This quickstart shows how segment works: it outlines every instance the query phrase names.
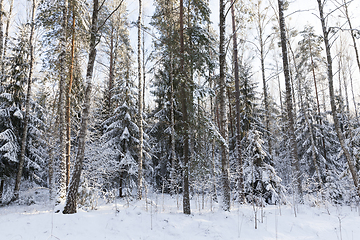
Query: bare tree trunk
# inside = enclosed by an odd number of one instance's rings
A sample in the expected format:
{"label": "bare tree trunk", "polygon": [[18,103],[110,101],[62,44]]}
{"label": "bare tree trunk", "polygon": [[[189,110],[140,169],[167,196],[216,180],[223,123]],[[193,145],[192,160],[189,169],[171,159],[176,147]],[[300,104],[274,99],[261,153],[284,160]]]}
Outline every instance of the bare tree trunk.
{"label": "bare tree trunk", "polygon": [[28,79],[27,84],[27,91],[25,103],[25,109],[24,124],[21,142],[21,149],[19,159],[19,165],[16,179],[14,191],[13,200],[17,200],[19,197],[19,192],[24,163],[25,159],[25,155],[27,139],[29,119],[30,105],[31,94],[32,80],[34,60],[34,48],[33,44],[34,40],[35,18],[36,4],[36,0],[33,0],[32,6],[31,23],[31,27],[29,39],[30,47],[30,62]]}
{"label": "bare tree trunk", "polygon": [[187,100],[188,95],[186,87],[186,76],[184,66],[184,50],[185,52],[184,43],[184,26],[183,21],[184,15],[183,4],[183,0],[180,0],[180,42],[181,60],[180,64],[181,72],[181,95],[182,109],[184,129],[184,150],[183,183],[183,210],[184,214],[191,214],[190,204],[189,189],[189,132],[188,119],[187,104],[188,98]]}
{"label": "bare tree trunk", "polygon": [[171,128],[171,170],[170,174],[171,184],[171,194],[175,194],[175,163],[176,159],[175,146],[175,127],[174,108],[174,84],[173,79],[172,60],[173,62],[172,56],[172,52],[170,52],[170,62],[169,75],[171,88],[170,97],[170,108]]}
{"label": "bare tree trunk", "polygon": [[145,102],[145,98],[146,84],[146,71],[145,67],[146,63],[145,58],[145,33],[143,30],[142,45],[142,54],[143,58],[142,59],[142,66],[143,82],[143,91],[142,95],[143,99],[143,107],[142,111],[146,112],[145,111],[146,106]]}
{"label": "bare tree trunk", "polygon": [[356,61],[358,66],[359,72],[360,70],[360,63],[359,54],[356,42],[355,35],[355,31],[352,27],[352,24],[349,16],[347,3],[346,0],[343,0],[344,7],[345,11],[345,15],[347,19],[351,33],[352,38],[353,42],[353,45],[356,57]]}
{"label": "bare tree trunk", "polygon": [[[14,0],[11,0],[9,8],[9,12],[7,18],[5,32],[4,42],[3,49],[2,58],[3,62],[6,56],[7,48],[7,47],[9,39],[9,35],[10,21],[12,16],[13,6]],[[2,76],[5,72],[5,66],[2,62],[2,66],[1,70]]]}
{"label": "bare tree trunk", "polygon": [[346,111],[348,118],[350,118],[349,100],[348,96],[348,92],[347,85],[348,87],[347,79],[347,75],[345,70],[346,66],[345,65],[346,60],[344,57],[343,61],[344,61],[341,67],[342,77],[343,75],[342,79],[343,79],[345,95]]}
{"label": "bare tree trunk", "polygon": [[233,0],[231,8],[232,23],[233,39],[233,58],[234,66],[235,88],[235,93],[236,115],[236,145],[238,169],[238,186],[237,186],[239,194],[239,202],[245,202],[244,190],[243,177],[243,169],[241,145],[241,132],[240,121],[241,123],[240,114],[240,92],[239,75],[238,52],[237,37],[236,28],[234,4],[235,0]]}
{"label": "bare tree trunk", "polygon": [[3,7],[3,0],[0,0],[0,64],[3,65],[3,45],[4,41],[3,28],[3,14],[4,16]]}
{"label": "bare tree trunk", "polygon": [[350,62],[349,61],[348,67],[349,71],[349,75],[351,87],[352,95],[353,104],[354,104],[355,115],[358,122],[359,123],[358,113],[357,106],[355,98],[353,83],[352,71],[351,70]]}
{"label": "bare tree trunk", "polygon": [[233,116],[232,112],[231,99],[231,95],[230,88],[226,87],[227,91],[228,102],[229,114],[228,112],[229,116],[228,118],[229,120],[230,133],[230,137],[231,139],[234,135],[233,126]]}
{"label": "bare tree trunk", "polygon": [[2,201],[4,186],[5,180],[3,179],[1,179],[0,182],[0,203],[1,205]]}
{"label": "bare tree trunk", "polygon": [[70,174],[71,152],[71,94],[74,75],[74,70],[75,48],[75,25],[76,21],[75,6],[75,0],[72,0],[72,33],[71,54],[71,60],[69,77],[69,81],[67,93],[66,120],[66,138],[67,136],[66,143],[66,186],[68,187],[70,180]]}
{"label": "bare tree trunk", "polygon": [[65,109],[65,97],[66,75],[65,71],[66,59],[66,51],[67,29],[67,23],[68,1],[64,0],[63,10],[62,29],[62,35],[60,41],[60,54],[59,59],[60,71],[59,94],[59,106],[58,104],[59,120],[60,156],[60,167],[59,188],[58,197],[57,201],[60,202],[64,201],[66,197],[66,176],[67,178],[66,171],[66,127],[65,120],[66,122]]}
{"label": "bare tree trunk", "polygon": [[[320,117],[320,107],[319,99],[318,94],[317,84],[315,72],[315,65],[313,59],[312,52],[312,48],[311,43],[309,38],[309,43],[310,57],[312,69],[313,78],[314,82],[315,91],[317,104],[317,109],[319,117]],[[323,136],[321,137],[323,148],[323,153],[324,157],[326,160],[327,162],[327,157],[325,145],[324,135],[322,129],[321,131]],[[320,125],[322,125],[322,119],[320,118],[319,121]]]}
{"label": "bare tree trunk", "polygon": [[93,0],[93,7],[92,20],[90,34],[89,58],[87,67],[86,78],[86,85],[84,105],[83,108],[81,125],[79,134],[79,138],[78,151],[71,180],[69,185],[68,190],[65,207],[63,213],[66,214],[72,214],[77,212],[77,198],[78,188],[79,188],[83,162],[85,154],[85,146],[90,109],[91,99],[92,83],[92,79],[94,67],[96,56],[96,40],[98,32],[97,23],[98,25],[98,13],[99,7],[98,0]]}
{"label": "bare tree trunk", "polygon": [[110,51],[109,70],[109,77],[108,88],[107,97],[108,103],[107,101],[108,106],[107,106],[109,113],[112,111],[112,90],[114,82],[113,76],[114,76],[114,38],[113,34],[114,30],[113,26],[111,26],[110,46]]}
{"label": "bare tree trunk", "polygon": [[142,196],[142,192],[143,164],[143,119],[142,115],[143,105],[143,84],[142,86],[143,81],[142,77],[141,54],[141,28],[142,6],[142,0],[139,0],[139,6],[138,27],[138,86],[138,105],[138,121],[140,134],[139,138],[139,149],[138,170],[138,187],[137,200],[141,200]]}
{"label": "bare tree trunk", "polygon": [[285,27],[285,20],[283,11],[283,4],[284,4],[282,0],[278,0],[279,14],[279,21],[281,38],[281,42],[283,63],[283,68],[285,77],[286,93],[287,116],[288,120],[288,128],[289,128],[291,151],[292,163],[294,170],[294,177],[296,182],[297,192],[300,202],[302,202],[302,184],[299,159],[297,152],[297,146],[294,125],[293,107],[292,96],[292,92],[290,80],[290,75],[288,63],[287,45],[287,41]]}
{"label": "bare tree trunk", "polygon": [[226,93],[225,70],[225,62],[226,58],[225,47],[225,4],[224,0],[219,0],[220,6],[219,10],[220,18],[219,25],[220,29],[219,56],[220,71],[219,78],[219,93],[220,113],[219,117],[220,127],[220,133],[223,138],[223,142],[221,144],[221,160],[222,164],[221,169],[222,174],[223,192],[223,210],[230,211],[230,190],[229,167],[229,158],[228,135],[228,123],[227,114]]}
{"label": "bare tree trunk", "polygon": [[340,129],[339,120],[337,116],[337,111],[335,101],[333,82],[332,61],[329,39],[329,31],[326,26],[323,10],[323,4],[321,0],[317,0],[322,28],[327,59],[328,73],[329,91],[331,108],[335,129],[340,142],[340,144],[346,158],[348,164],[349,170],[352,176],[354,185],[357,191],[358,196],[360,197],[360,187],[358,183],[358,176],[354,165],[354,161],[351,156],[345,141],[343,134]]}

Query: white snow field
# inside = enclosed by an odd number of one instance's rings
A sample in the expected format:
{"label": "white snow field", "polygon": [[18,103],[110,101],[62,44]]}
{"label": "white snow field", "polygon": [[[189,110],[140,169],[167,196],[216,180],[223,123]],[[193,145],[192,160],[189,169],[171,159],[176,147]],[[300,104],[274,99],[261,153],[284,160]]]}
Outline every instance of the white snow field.
{"label": "white snow field", "polygon": [[263,219],[261,223],[261,209],[257,210],[258,220],[258,229],[254,229],[254,213],[252,205],[241,205],[233,204],[231,212],[223,212],[219,204],[211,204],[210,199],[205,199],[204,210],[196,195],[192,200],[192,214],[188,216],[182,214],[182,206],[177,207],[176,198],[159,194],[151,196],[151,200],[133,201],[128,204],[126,200],[119,200],[115,203],[99,203],[96,210],[85,211],[80,209],[77,214],[67,215],[59,213],[54,213],[54,206],[49,203],[37,203],[29,206],[25,205],[13,205],[0,207],[0,240],[45,240],[49,239],[72,240],[102,240],[106,239],[121,240],[168,240],[173,239],[196,240],[208,240],[217,239],[221,240],[242,239],[266,240],[275,239],[291,240],[298,239],[351,240],[360,240],[360,217],[357,208],[352,208],[348,206],[311,207],[307,205],[299,205],[296,218],[292,208],[289,204],[280,206],[268,205],[263,210]]}

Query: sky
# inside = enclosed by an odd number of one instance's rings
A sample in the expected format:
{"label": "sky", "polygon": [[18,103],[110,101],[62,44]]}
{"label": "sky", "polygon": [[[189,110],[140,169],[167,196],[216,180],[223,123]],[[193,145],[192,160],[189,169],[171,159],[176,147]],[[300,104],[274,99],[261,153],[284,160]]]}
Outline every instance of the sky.
{"label": "sky", "polygon": [[[313,25],[318,32],[318,34],[321,34],[321,24],[317,17],[318,11],[316,0],[290,0],[289,8],[285,13],[287,24],[293,28],[301,31],[306,24]],[[26,18],[26,12],[25,10],[30,1],[18,0],[14,0],[14,7],[15,5],[13,20],[15,26]],[[218,33],[219,12],[218,14],[219,4],[219,0],[209,0],[209,3],[211,11],[211,20],[213,23],[213,29]],[[360,11],[360,0],[352,0],[350,9],[351,13],[351,16],[354,17],[353,24],[354,28],[360,29],[360,18],[357,16]],[[152,0],[143,0],[143,9],[145,25],[149,26],[154,9],[153,2]],[[129,16],[129,22],[136,22],[138,15],[138,0],[126,0]],[[260,69],[259,60],[254,51],[252,54],[256,57],[252,61],[254,75],[256,79],[260,79],[259,77]],[[137,29],[134,27],[130,29],[130,35],[131,43],[135,53],[137,46]],[[270,89],[274,95],[275,99],[279,97],[277,96],[278,90],[277,81],[273,80],[269,81]],[[152,37],[145,33],[145,40],[146,48],[150,50],[152,46]],[[338,11],[334,11],[330,20],[334,24],[334,18],[344,21],[344,19],[339,18],[340,12]],[[227,30],[227,34],[231,31],[230,26],[230,20],[228,15],[227,23],[228,27]],[[354,78],[359,78],[359,74],[358,71],[354,71]],[[266,63],[271,63],[270,55]],[[264,5],[268,4],[268,1],[264,0],[263,3]],[[360,83],[357,83],[357,89],[360,89]],[[335,1],[335,0],[328,1],[329,5]],[[101,78],[101,74],[96,74],[96,76]],[[7,5],[10,0],[6,0],[5,2]],[[277,0],[270,0],[273,2],[277,3]],[[147,88],[149,88],[150,84],[148,81]],[[151,79],[150,75],[147,79]],[[331,8],[328,11],[335,9]],[[249,48],[253,47],[250,44]],[[262,87],[260,82],[259,87]]]}
{"label": "sky", "polygon": [[[285,13],[287,25],[295,29],[302,31],[305,25],[313,25],[318,35],[322,35],[321,28],[321,24],[317,16],[318,14],[318,6],[316,0],[290,0],[289,8]],[[218,14],[219,4],[219,0],[209,0],[211,12],[211,20],[213,23],[213,29],[218,33],[219,12]],[[354,0],[350,4],[351,17],[354,17],[353,22],[353,27],[360,30],[360,18],[357,17],[358,12],[360,12],[360,1]],[[138,0],[128,0],[129,18],[136,22],[138,10]],[[154,10],[154,6],[152,5],[152,1],[143,1],[144,3],[145,20],[150,21],[152,13]],[[258,58],[253,51],[254,58],[252,63],[253,67],[254,76],[256,79],[260,79],[260,63]],[[275,98],[278,98],[278,87],[277,80],[273,79],[268,82],[272,93]],[[343,22],[346,20],[339,18],[340,12],[335,10],[332,14],[333,17],[329,19],[329,23],[335,23],[334,18],[337,21]],[[135,28],[131,30],[132,45],[136,48],[137,33]],[[227,34],[231,31],[230,26],[230,19],[228,15],[227,22],[228,27],[227,30]],[[146,36],[146,40],[150,48],[151,42],[151,36]],[[327,12],[334,10],[334,7],[330,7],[325,10]],[[268,57],[267,63],[271,63],[271,56]],[[354,76],[358,77],[358,71],[354,71]],[[268,1],[264,0],[262,4],[266,5]],[[328,1],[328,6],[331,6],[332,1]],[[277,0],[272,0],[275,4],[277,7]],[[282,89],[284,89],[284,84],[282,80]],[[261,83],[260,83],[258,88],[262,88]],[[249,35],[253,34],[250,29]],[[298,41],[299,37],[293,41]],[[360,84],[357,84],[357,88],[359,88]],[[278,65],[282,66],[281,61]]]}

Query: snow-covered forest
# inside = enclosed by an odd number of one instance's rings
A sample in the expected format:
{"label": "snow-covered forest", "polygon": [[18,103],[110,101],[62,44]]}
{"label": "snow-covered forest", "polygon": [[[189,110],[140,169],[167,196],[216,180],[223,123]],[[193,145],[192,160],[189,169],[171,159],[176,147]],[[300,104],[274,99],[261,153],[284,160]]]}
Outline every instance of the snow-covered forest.
{"label": "snow-covered forest", "polygon": [[[351,213],[360,206],[360,176],[360,70],[359,43],[360,33],[359,2],[352,0],[308,1],[264,0],[155,0],[151,1],[109,0],[32,0],[25,1],[0,0],[0,214],[7,214],[34,204],[42,211],[63,216],[76,213],[86,220],[86,211],[104,210],[92,216],[127,211],[127,215],[142,215],[150,218],[150,208],[156,208],[156,214],[180,214],[176,221],[195,212],[217,211],[218,218],[250,219],[255,229],[266,220],[272,224],[283,208],[294,218],[315,208],[335,217],[329,221],[338,229],[335,235],[320,234],[322,240],[334,236],[342,240],[341,224],[343,211],[357,222],[360,214]],[[235,231],[220,239],[231,239],[238,236],[239,223],[234,223]],[[276,229],[276,239],[290,239],[289,235],[279,235]],[[207,216],[200,221],[217,221]],[[140,220],[131,218],[132,225]],[[274,215],[267,220],[265,213]],[[142,239],[135,235],[128,239]],[[127,209],[140,208],[142,212]]]}

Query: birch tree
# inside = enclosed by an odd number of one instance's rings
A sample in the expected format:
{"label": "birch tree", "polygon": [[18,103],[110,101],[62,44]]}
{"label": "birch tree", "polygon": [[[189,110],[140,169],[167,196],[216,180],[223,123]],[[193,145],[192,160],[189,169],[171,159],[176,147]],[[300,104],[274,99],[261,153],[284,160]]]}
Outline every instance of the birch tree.
{"label": "birch tree", "polygon": [[225,67],[226,62],[225,41],[225,0],[220,0],[219,14],[220,16],[219,26],[220,30],[219,32],[220,36],[219,49],[219,62],[220,66],[219,85],[219,94],[218,96],[220,107],[219,121],[220,125],[220,132],[223,139],[221,145],[221,169],[223,189],[223,209],[226,211],[230,211],[230,191],[229,168],[229,158],[228,135],[228,125],[226,95]]}
{"label": "birch tree", "polygon": [[327,66],[328,82],[328,86],[330,99],[331,111],[334,123],[335,130],[339,139],[340,145],[347,162],[353,181],[355,187],[357,191],[358,196],[360,197],[360,187],[358,181],[358,176],[354,165],[354,161],[349,151],[343,134],[341,130],[336,108],[335,99],[333,79],[333,72],[332,59],[329,38],[330,30],[326,24],[326,19],[324,15],[324,10],[323,12],[325,2],[320,1],[322,0],[317,0],[318,4],[319,16],[321,23],[323,35],[326,54]]}
{"label": "birch tree", "polygon": [[71,180],[68,189],[66,200],[66,204],[63,213],[68,214],[77,213],[77,194],[80,183],[80,179],[85,152],[85,143],[87,131],[87,126],[89,117],[90,109],[90,102],[92,87],[92,80],[94,67],[96,56],[96,42],[98,30],[98,19],[99,5],[98,0],[93,0],[93,6],[92,19],[90,31],[90,36],[89,55],[87,68],[86,75],[86,81],[85,100],[83,108],[82,116],[81,125],[79,136],[79,140],[78,151]]}
{"label": "birch tree", "polygon": [[72,214],[77,212],[77,197],[78,189],[80,184],[80,180],[85,153],[85,147],[87,131],[88,123],[90,112],[91,99],[92,89],[92,80],[96,56],[96,49],[99,31],[99,30],[106,22],[111,16],[114,13],[119,9],[123,2],[123,0],[121,0],[118,6],[114,10],[104,21],[101,26],[98,26],[99,4],[98,0],[93,0],[93,6],[92,17],[90,31],[90,35],[89,52],[87,68],[86,73],[86,83],[85,96],[82,114],[81,124],[80,128],[79,137],[78,150],[75,163],[74,168],[71,179],[69,184],[68,191],[66,199],[66,203],[63,212],[65,214]]}

